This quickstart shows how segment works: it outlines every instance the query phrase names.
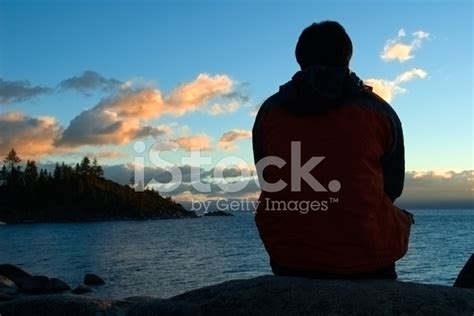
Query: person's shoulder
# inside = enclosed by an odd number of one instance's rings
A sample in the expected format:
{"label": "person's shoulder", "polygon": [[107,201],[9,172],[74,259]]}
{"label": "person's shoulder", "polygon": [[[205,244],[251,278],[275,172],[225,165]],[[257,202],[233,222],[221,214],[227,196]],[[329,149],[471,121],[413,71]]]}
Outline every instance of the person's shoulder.
{"label": "person's shoulder", "polygon": [[394,109],[389,103],[376,93],[374,92],[370,86],[364,86],[364,89],[355,100],[355,103],[369,107],[380,111],[392,118],[397,118],[398,120],[398,115]]}
{"label": "person's shoulder", "polygon": [[272,107],[280,105],[282,101],[281,94],[280,90],[269,97],[262,103],[262,107]]}
{"label": "person's shoulder", "polygon": [[258,112],[257,113],[257,119],[261,118],[263,115],[271,109],[277,107],[281,105],[281,94],[280,92],[276,92],[265,100],[259,108]]}

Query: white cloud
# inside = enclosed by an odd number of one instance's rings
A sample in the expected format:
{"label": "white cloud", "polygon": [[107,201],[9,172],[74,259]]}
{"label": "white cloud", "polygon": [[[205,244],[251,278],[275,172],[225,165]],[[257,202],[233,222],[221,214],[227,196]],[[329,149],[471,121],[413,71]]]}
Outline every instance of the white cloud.
{"label": "white cloud", "polygon": [[423,79],[427,78],[427,72],[422,69],[418,68],[414,68],[412,69],[404,72],[398,76],[397,77],[394,81],[397,84],[407,82],[417,77]]}
{"label": "white cloud", "polygon": [[364,83],[372,87],[374,92],[384,99],[385,101],[390,102],[396,94],[404,93],[405,91],[406,90],[398,86],[392,81],[381,79],[366,79],[368,80],[364,80]]}
{"label": "white cloud", "polygon": [[238,109],[239,109],[240,105],[237,101],[231,101],[230,103],[224,104],[219,103],[211,105],[211,106],[206,109],[206,112],[211,115],[215,116],[217,115],[226,114],[234,112]]}
{"label": "white cloud", "polygon": [[416,38],[422,40],[420,39],[425,39],[429,38],[430,34],[426,32],[419,30],[421,31],[414,32],[412,35]]}
{"label": "white cloud", "polygon": [[380,96],[389,103],[395,95],[405,93],[407,90],[400,85],[416,78],[425,79],[427,76],[427,72],[422,69],[418,68],[414,68],[404,72],[397,76],[394,80],[376,79],[368,79],[364,80],[364,83],[372,87],[374,92]]}
{"label": "white cloud", "polygon": [[388,61],[397,60],[400,62],[404,62],[413,58],[414,58],[413,52],[422,46],[423,41],[429,39],[430,34],[421,30],[413,33],[412,34],[413,39],[408,43],[402,43],[402,39],[406,37],[406,33],[404,29],[400,29],[396,38],[388,40],[380,56],[383,60]]}
{"label": "white cloud", "polygon": [[405,188],[400,203],[404,204],[421,205],[425,204],[427,206],[440,207],[452,205],[470,207],[474,207],[474,196],[473,192],[474,184],[472,180],[474,176],[474,170],[458,172],[451,171],[447,172],[437,172],[433,171],[421,172],[412,171],[405,174]]}

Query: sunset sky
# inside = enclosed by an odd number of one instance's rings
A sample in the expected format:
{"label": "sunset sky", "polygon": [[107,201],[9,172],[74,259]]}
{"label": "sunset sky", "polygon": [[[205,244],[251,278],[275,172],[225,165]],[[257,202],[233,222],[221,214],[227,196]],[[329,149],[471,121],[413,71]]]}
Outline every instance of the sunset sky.
{"label": "sunset sky", "polygon": [[[405,134],[407,181],[406,195],[414,201],[442,194],[448,200],[473,201],[473,96],[472,92],[473,16],[472,1],[399,1],[395,2],[315,1],[225,1],[155,1],[4,1],[0,2],[0,151],[3,156],[13,146],[22,158],[36,159],[46,165],[58,161],[75,162],[84,155],[96,156],[106,168],[106,174],[116,180],[129,179],[129,174],[120,175],[135,162],[134,142],[144,140],[147,150],[166,149],[166,143],[156,141],[173,140],[181,146],[177,152],[163,155],[177,164],[192,146],[200,146],[214,161],[204,169],[210,170],[219,159],[231,155],[241,157],[253,168],[250,133],[257,108],[299,69],[293,54],[296,41],[303,28],[316,21],[337,20],[345,27],[353,42],[354,48],[351,68],[393,106],[402,120]],[[146,158],[146,167],[163,170],[164,165],[155,166]],[[183,187],[178,194],[184,198],[188,192]]]}

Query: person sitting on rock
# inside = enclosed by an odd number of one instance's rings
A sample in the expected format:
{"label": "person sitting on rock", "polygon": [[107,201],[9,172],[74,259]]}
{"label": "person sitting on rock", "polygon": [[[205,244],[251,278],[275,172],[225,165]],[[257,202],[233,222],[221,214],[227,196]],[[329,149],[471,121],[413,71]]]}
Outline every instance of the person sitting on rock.
{"label": "person sitting on rock", "polygon": [[290,275],[323,278],[377,278],[396,279],[395,262],[406,254],[413,216],[392,204],[401,195],[404,183],[404,144],[401,123],[393,108],[360,80],[349,68],[352,51],[352,43],[344,28],[334,20],[311,24],[301,34],[296,46],[296,59],[301,68],[288,83],[282,85],[277,93],[267,99],[260,108],[253,129],[253,144],[254,158],[262,190],[256,211],[255,220],[261,238],[270,258],[270,265],[275,275]]}

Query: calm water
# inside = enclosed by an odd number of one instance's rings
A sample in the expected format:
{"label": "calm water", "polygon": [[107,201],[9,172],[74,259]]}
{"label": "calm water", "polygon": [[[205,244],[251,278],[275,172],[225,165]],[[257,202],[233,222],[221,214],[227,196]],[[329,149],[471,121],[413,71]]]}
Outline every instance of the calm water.
{"label": "calm water", "polygon": [[[81,283],[84,273],[93,272],[105,278],[108,284],[97,289],[96,295],[123,297],[135,295],[146,295],[167,297],[195,288],[237,278],[247,278],[270,273],[267,255],[260,241],[250,212],[236,212],[234,217],[208,217],[197,219],[150,221],[134,221],[87,223],[10,225],[0,225],[0,263],[13,263],[33,273],[62,278],[73,286]],[[398,264],[399,280],[451,285],[465,262],[474,250],[474,210],[420,210],[415,212],[417,224],[413,228],[409,252]]]}

